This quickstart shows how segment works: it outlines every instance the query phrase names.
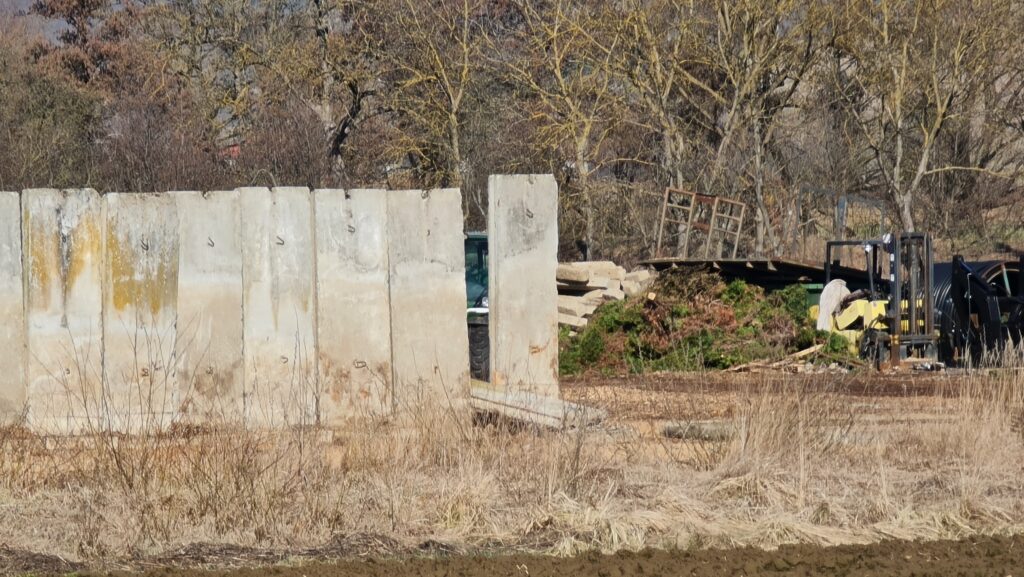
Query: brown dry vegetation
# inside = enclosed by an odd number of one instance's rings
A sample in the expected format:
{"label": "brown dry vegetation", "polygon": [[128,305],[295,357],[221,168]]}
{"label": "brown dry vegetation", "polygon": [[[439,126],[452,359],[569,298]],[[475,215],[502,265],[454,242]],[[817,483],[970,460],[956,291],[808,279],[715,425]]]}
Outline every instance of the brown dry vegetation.
{"label": "brown dry vegetation", "polygon": [[[891,538],[934,539],[1019,531],[1024,515],[1022,492],[1024,377],[1016,371],[944,376],[902,386],[895,377],[881,396],[846,377],[743,376],[727,383],[720,377],[643,377],[567,383],[566,396],[609,408],[612,417],[603,426],[586,430],[545,431],[503,426],[475,426],[457,406],[410,411],[390,420],[369,420],[352,429],[187,430],[129,438],[103,433],[83,437],[43,438],[13,428],[0,437],[0,543],[102,568],[155,563],[225,564],[417,551],[526,551],[568,555],[587,550],[613,551],[646,547],[775,546],[786,543],[862,543]],[[665,426],[683,427],[677,439],[660,435]]]}
{"label": "brown dry vegetation", "polygon": [[554,173],[560,185],[561,256],[636,262],[655,250],[661,196],[667,186],[716,194],[748,204],[739,253],[821,259],[821,240],[834,236],[878,236],[878,217],[852,205],[845,227],[835,219],[837,196],[856,195],[884,208],[888,228],[931,231],[940,253],[999,253],[1021,249],[1020,209],[1024,176],[1024,72],[1017,57],[1024,13],[1013,0],[676,1],[525,0],[36,0],[22,16],[0,1],[0,189],[91,186],[102,191],[214,190],[249,185],[291,184],[315,187],[462,188],[469,229],[484,225],[487,175],[498,173]]}

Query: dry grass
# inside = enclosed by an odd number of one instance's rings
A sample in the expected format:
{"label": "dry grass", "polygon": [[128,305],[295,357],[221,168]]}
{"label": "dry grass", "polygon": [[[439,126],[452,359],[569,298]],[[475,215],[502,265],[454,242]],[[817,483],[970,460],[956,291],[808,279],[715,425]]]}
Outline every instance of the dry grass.
{"label": "dry grass", "polygon": [[97,565],[177,550],[191,543],[210,542],[283,551],[305,551],[348,536],[369,535],[411,546],[431,540],[462,548],[501,548],[569,554],[588,549],[751,545],[769,547],[788,542],[837,543],[867,542],[887,538],[946,538],[978,533],[1017,532],[1024,521],[1024,438],[1020,427],[1024,397],[1024,372],[1005,370],[948,377],[940,386],[948,393],[918,404],[917,417],[871,408],[880,402],[845,396],[830,382],[752,382],[728,395],[728,411],[713,394],[695,395],[678,418],[689,422],[705,402],[723,434],[716,440],[694,437],[670,439],[657,433],[668,420],[630,421],[627,414],[601,429],[553,431],[473,425],[466,413],[447,406],[404,408],[394,419],[367,419],[345,431],[292,426],[266,431],[238,429],[180,430],[127,437],[99,430],[80,437],[42,437],[13,428],[0,434],[0,543]]}

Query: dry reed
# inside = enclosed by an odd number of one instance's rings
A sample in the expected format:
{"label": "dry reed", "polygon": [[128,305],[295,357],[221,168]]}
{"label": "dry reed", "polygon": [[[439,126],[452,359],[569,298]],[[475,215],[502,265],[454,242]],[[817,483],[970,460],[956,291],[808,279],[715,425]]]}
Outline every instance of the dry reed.
{"label": "dry reed", "polygon": [[666,438],[616,412],[614,401],[604,403],[616,418],[604,426],[588,429],[548,430],[473,423],[464,408],[443,403],[400,408],[392,418],[366,416],[350,427],[332,430],[306,425],[268,429],[171,427],[127,436],[97,427],[87,435],[44,437],[13,426],[0,434],[0,543],[100,565],[135,556],[158,555],[194,543],[208,542],[289,551],[309,550],[346,536],[370,535],[405,546],[437,541],[460,549],[531,550],[565,555],[587,550],[748,545],[770,547],[789,542],[850,543],[892,538],[946,538],[978,533],[1017,532],[1024,518],[1022,495],[1024,372],[1007,369],[947,376],[910,416],[899,407],[883,411],[886,401],[845,396],[837,382],[755,381],[731,394],[732,409],[717,422],[718,436]]}

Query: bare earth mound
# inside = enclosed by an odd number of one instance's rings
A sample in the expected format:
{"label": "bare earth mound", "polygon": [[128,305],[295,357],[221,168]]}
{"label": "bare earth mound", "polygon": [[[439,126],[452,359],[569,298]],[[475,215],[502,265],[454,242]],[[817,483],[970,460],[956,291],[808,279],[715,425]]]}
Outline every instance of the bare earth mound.
{"label": "bare earth mound", "polygon": [[[349,561],[340,563],[212,572],[162,569],[144,574],[165,577],[255,577],[270,574],[280,577],[341,577],[358,576],[375,577],[406,576],[427,577],[456,575],[466,577],[492,577],[553,576],[602,577],[618,575],[643,575],[711,577],[742,575],[749,577],[794,575],[805,576],[935,576],[1014,575],[1024,564],[1024,537],[976,537],[962,541],[936,541],[924,543],[888,542],[863,546],[843,546],[827,548],[804,545],[784,546],[775,551],[744,548],[729,550],[705,550],[692,552],[647,550],[636,553],[622,552],[608,557],[594,553],[570,558],[561,558],[521,555],[502,557],[417,558],[401,561]],[[116,573],[123,577],[134,575],[129,573]]]}

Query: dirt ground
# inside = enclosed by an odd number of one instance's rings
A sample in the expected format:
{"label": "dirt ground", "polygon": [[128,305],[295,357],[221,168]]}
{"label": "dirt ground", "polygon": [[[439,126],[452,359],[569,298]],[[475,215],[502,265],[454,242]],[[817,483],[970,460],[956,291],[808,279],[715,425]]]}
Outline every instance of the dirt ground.
{"label": "dirt ground", "polygon": [[655,373],[640,375],[613,375],[564,378],[561,384],[562,398],[607,410],[611,423],[636,425],[643,422],[687,419],[698,420],[712,420],[732,417],[738,399],[746,389],[771,385],[782,387],[802,387],[809,391],[827,392],[844,398],[863,414],[881,415],[938,414],[956,393],[958,385],[954,373],[886,374],[864,371],[845,374],[817,374],[801,375],[778,372],[757,374],[717,372],[695,373]]}
{"label": "dirt ground", "polygon": [[[631,575],[668,576],[815,576],[1006,576],[1020,575],[1024,565],[1024,537],[976,537],[956,542],[939,541],[924,543],[888,542],[872,545],[825,548],[801,545],[781,547],[773,552],[747,548],[728,550],[624,552],[609,556],[590,554],[564,559],[549,557],[517,555],[493,557],[483,556],[423,557],[400,560],[365,559],[326,564],[305,564],[213,571],[189,569],[153,569],[142,574],[155,577],[261,577],[267,575],[278,577],[388,577],[392,576],[427,577],[455,576],[468,577],[531,577],[552,576],[605,577]],[[115,572],[78,575],[133,577],[140,574]]]}

